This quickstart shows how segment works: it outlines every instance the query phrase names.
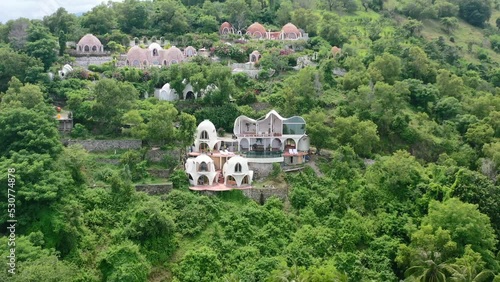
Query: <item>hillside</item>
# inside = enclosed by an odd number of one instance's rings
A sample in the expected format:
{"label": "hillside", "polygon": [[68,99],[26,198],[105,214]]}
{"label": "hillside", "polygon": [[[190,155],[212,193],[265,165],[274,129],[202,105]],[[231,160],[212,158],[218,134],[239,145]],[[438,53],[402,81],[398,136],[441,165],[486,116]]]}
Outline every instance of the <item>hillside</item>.
{"label": "hillside", "polygon": [[[0,252],[5,259],[3,281],[177,281],[181,282],[246,281],[353,281],[500,281],[500,2],[489,0],[249,0],[165,0],[149,1],[128,0],[101,4],[77,17],[62,8],[41,20],[19,19],[0,24],[0,181],[5,192],[0,197]],[[231,173],[230,160],[238,160]]]}

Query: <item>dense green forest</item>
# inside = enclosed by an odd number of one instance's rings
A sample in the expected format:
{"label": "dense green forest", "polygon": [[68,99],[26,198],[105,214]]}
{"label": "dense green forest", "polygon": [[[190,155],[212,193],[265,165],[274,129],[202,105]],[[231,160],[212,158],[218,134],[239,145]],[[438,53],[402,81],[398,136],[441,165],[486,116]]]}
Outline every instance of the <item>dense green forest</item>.
{"label": "dense green forest", "polygon": [[[0,215],[0,247],[4,268],[0,281],[312,281],[500,281],[500,2],[496,0],[164,0],[148,1],[127,0],[102,4],[78,17],[62,8],[40,20],[20,18],[0,24]],[[181,158],[169,156],[156,163],[144,157],[152,146],[183,155],[199,122],[208,118],[222,131],[231,132],[235,117],[243,114],[256,119],[274,108],[285,116],[302,115],[307,123],[306,131],[316,154],[301,172],[285,173],[276,168],[264,183],[288,188],[288,201],[271,198],[261,205],[233,190],[208,196],[189,190]],[[216,62],[200,56],[166,68],[143,68],[118,67],[116,61],[128,48],[129,41],[144,37],[165,37],[171,46],[205,48],[220,59]],[[114,58],[111,62],[86,69],[77,67],[66,80],[46,75],[74,62],[68,42],[76,42],[88,32],[97,36]],[[309,39],[286,42],[278,40],[250,40],[245,36],[219,36],[219,27],[225,20],[242,29],[257,21],[274,31],[290,21],[309,34]],[[80,146],[64,146],[62,140],[69,139],[119,139],[134,138],[143,140],[142,150],[89,153]],[[151,92],[168,82],[180,94],[187,81],[198,91],[214,84],[217,88],[202,99],[172,103],[151,98]],[[161,181],[148,174],[147,168],[169,168],[173,191],[158,197],[135,191],[134,184]],[[7,274],[10,248],[8,188],[15,188],[16,275]],[[262,54],[258,79],[253,79],[242,73],[232,74],[228,64],[248,61],[249,54],[256,49]],[[70,136],[58,133],[55,105],[72,111],[75,124]],[[312,64],[300,69],[294,68],[302,56],[310,56]],[[104,156],[118,160],[116,164],[104,164],[97,161]],[[342,49],[332,54],[333,45]]]}

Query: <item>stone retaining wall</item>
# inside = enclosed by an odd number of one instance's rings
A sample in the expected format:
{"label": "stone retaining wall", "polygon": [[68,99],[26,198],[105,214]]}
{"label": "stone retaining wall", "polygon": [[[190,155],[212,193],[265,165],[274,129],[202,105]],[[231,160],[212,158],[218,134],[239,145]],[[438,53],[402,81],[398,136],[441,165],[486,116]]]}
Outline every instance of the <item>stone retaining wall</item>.
{"label": "stone retaining wall", "polygon": [[151,177],[152,176],[158,178],[168,178],[170,174],[170,170],[166,169],[147,169],[147,171]]}
{"label": "stone retaining wall", "polygon": [[243,190],[243,194],[247,197],[254,200],[255,201],[260,204],[264,204],[270,197],[275,196],[281,200],[284,201],[288,198],[288,189],[280,189],[272,187],[268,187],[270,188],[255,188]]}
{"label": "stone retaining wall", "polygon": [[120,159],[112,159],[102,158],[98,158],[100,159],[95,159],[95,162],[104,163],[106,163],[116,165],[120,164]]}
{"label": "stone retaining wall", "polygon": [[173,188],[173,187],[172,183],[165,183],[163,184],[139,184],[135,185],[136,191],[149,193],[147,194],[151,195],[155,195],[168,194]]}
{"label": "stone retaining wall", "polygon": [[118,149],[140,149],[142,146],[142,140],[68,140],[62,143],[68,145],[79,144],[83,146],[86,150],[90,152],[97,151],[104,151]]}
{"label": "stone retaining wall", "polygon": [[78,66],[83,67],[87,67],[90,65],[101,65],[108,62],[112,61],[112,57],[108,55],[104,55],[102,56],[84,56],[75,58],[75,65]]}
{"label": "stone retaining wall", "polygon": [[157,149],[152,149],[147,152],[145,157],[148,161],[155,162],[159,162],[163,161],[166,155],[170,155],[173,159],[179,160],[180,158],[179,154],[179,150],[172,150],[168,151]]}
{"label": "stone retaining wall", "polygon": [[269,175],[272,171],[273,164],[271,163],[253,163],[249,162],[248,165],[249,165],[249,169],[254,171],[254,174],[253,179],[256,180],[261,180],[269,176]]}

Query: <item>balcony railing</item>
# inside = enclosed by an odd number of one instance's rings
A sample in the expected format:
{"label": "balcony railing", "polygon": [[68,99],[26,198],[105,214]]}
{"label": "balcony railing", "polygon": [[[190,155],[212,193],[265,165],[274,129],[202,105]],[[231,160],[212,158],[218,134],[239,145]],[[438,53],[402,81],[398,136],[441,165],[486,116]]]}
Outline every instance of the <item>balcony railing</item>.
{"label": "balcony railing", "polygon": [[248,158],[275,158],[282,157],[282,151],[244,151],[246,152],[241,152]]}

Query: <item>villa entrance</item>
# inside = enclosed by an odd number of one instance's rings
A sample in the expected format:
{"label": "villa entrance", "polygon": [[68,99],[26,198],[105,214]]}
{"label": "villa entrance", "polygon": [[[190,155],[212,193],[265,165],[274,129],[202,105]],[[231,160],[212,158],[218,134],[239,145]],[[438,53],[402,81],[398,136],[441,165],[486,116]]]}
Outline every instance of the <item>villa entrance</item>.
{"label": "villa entrance", "polygon": [[198,179],[198,185],[204,186],[209,185],[209,180],[207,176],[205,175],[201,175]]}

